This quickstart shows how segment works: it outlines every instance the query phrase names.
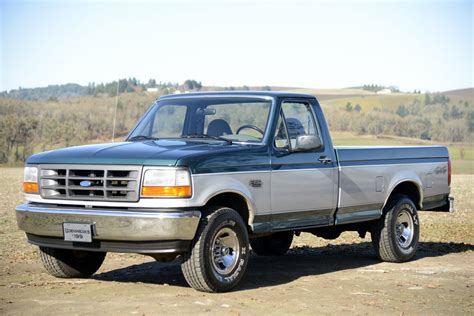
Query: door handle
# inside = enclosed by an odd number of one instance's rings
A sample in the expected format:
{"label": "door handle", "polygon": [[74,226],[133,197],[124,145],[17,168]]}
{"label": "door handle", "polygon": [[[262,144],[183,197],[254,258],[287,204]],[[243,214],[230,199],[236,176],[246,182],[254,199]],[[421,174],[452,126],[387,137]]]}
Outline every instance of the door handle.
{"label": "door handle", "polygon": [[319,157],[318,160],[319,161],[324,164],[328,164],[332,162],[331,158],[329,158],[326,156],[323,155]]}

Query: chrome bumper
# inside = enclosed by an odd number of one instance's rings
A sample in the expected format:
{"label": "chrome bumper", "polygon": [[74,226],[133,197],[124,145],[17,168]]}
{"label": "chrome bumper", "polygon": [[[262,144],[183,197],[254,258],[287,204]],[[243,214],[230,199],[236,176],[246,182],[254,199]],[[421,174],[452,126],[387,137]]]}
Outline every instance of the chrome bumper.
{"label": "chrome bumper", "polygon": [[21,204],[16,207],[16,217],[19,228],[28,234],[51,237],[63,238],[63,222],[80,222],[93,224],[94,231],[93,240],[119,241],[159,241],[180,240],[189,241],[193,239],[199,223],[201,213],[196,210],[176,210],[148,209],[144,210],[96,209],[40,206],[29,204]]}

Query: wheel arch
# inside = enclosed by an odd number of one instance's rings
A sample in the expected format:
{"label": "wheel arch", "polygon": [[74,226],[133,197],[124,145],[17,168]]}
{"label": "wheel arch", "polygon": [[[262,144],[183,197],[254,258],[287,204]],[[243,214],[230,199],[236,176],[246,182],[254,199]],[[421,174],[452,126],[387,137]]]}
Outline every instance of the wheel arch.
{"label": "wheel arch", "polygon": [[392,197],[397,194],[401,194],[406,195],[412,200],[416,207],[420,210],[423,208],[423,192],[421,180],[417,177],[419,179],[413,178],[407,178],[399,179],[392,185],[386,198],[383,205],[382,210],[387,204]]}
{"label": "wheel arch", "polygon": [[207,198],[205,202],[205,206],[223,206],[231,208],[238,212],[248,227],[252,227],[252,225],[254,218],[254,212],[255,208],[251,200],[247,195],[240,191],[236,190],[223,190],[215,193]]}

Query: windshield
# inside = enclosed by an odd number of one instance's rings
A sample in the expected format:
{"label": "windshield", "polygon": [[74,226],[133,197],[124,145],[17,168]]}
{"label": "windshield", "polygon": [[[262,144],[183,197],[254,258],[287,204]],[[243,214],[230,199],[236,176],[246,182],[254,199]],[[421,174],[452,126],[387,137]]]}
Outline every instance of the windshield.
{"label": "windshield", "polygon": [[264,136],[272,101],[270,100],[255,98],[226,98],[218,97],[216,98],[180,98],[158,101],[139,123],[128,139],[133,140],[176,138],[192,138],[223,139],[232,141],[253,142],[261,142]]}

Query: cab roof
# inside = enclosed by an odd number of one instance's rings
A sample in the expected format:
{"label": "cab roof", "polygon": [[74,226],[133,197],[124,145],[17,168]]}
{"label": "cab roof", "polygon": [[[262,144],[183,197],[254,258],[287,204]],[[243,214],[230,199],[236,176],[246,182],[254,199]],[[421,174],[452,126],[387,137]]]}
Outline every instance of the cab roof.
{"label": "cab roof", "polygon": [[315,98],[315,96],[308,94],[295,93],[280,91],[211,91],[209,92],[203,92],[189,93],[175,94],[163,96],[159,97],[159,100],[166,99],[178,98],[201,97],[210,97],[217,96],[221,97],[226,96],[232,97],[239,96],[246,96],[250,97],[254,96],[259,97],[271,97],[276,98],[276,97],[299,98]]}

